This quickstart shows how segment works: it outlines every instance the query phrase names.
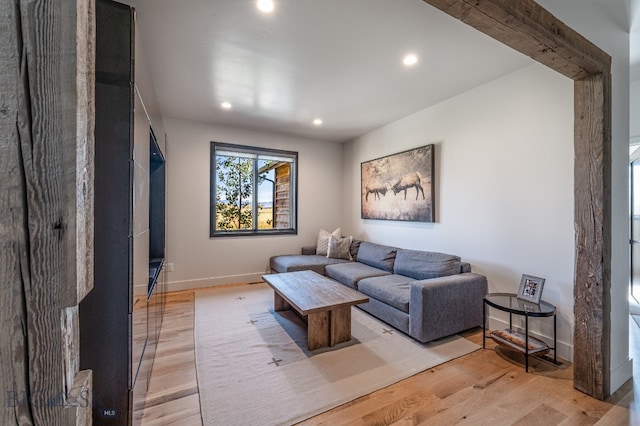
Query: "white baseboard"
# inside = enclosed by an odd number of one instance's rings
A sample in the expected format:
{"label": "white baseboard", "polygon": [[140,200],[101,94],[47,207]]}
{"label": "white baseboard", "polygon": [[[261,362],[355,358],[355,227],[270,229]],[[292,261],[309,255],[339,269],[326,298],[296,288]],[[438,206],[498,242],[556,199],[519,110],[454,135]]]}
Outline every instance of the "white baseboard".
{"label": "white baseboard", "polygon": [[[569,343],[557,340],[557,357],[561,358],[570,362],[573,362],[573,345]],[[508,321],[488,316],[488,329],[504,329],[509,327]],[[530,336],[548,343],[551,347],[553,340],[553,336],[548,336],[542,335],[533,331],[529,331]],[[520,329],[514,321],[514,328]]]}
{"label": "white baseboard", "polygon": [[611,369],[610,388],[610,394],[612,394],[631,378],[633,377],[633,359],[628,359],[617,367]]}
{"label": "white baseboard", "polygon": [[196,289],[230,284],[245,283],[253,283],[262,281],[262,276],[264,272],[255,273],[205,278],[191,280],[173,281],[167,282],[166,291],[176,291]]}

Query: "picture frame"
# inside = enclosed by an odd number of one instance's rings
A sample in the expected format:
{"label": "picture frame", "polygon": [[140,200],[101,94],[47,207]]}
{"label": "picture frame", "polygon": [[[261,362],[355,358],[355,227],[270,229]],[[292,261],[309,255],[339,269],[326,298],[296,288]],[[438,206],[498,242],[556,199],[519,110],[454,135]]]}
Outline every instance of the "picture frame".
{"label": "picture frame", "polygon": [[361,219],[367,219],[405,221],[428,222],[435,222],[434,193],[434,145],[431,144],[367,161],[361,163]]}
{"label": "picture frame", "polygon": [[537,277],[525,274],[523,274],[521,278],[519,289],[517,295],[518,299],[530,302],[537,304],[540,302],[545,280],[544,278]]}

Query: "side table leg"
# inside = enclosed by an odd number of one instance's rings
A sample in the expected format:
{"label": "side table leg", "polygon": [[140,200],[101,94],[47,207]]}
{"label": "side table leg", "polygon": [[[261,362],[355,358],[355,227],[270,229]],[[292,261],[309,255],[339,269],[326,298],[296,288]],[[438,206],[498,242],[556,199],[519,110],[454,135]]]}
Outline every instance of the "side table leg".
{"label": "side table leg", "polygon": [[487,302],[483,301],[483,333],[482,348],[485,349],[485,345],[486,327],[486,303]]}
{"label": "side table leg", "polygon": [[557,336],[556,332],[557,322],[557,317],[555,313],[554,314],[554,364],[558,365],[557,364]]}
{"label": "side table leg", "polygon": [[525,370],[528,374],[529,359],[529,355],[528,334],[528,315],[525,315]]}

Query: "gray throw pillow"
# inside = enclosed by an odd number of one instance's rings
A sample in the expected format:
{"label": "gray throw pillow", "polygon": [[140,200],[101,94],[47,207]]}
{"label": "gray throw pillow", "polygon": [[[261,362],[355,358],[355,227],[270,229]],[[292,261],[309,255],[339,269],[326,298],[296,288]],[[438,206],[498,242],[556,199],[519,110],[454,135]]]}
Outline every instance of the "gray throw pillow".
{"label": "gray throw pillow", "polygon": [[327,257],[330,258],[352,260],[350,249],[352,241],[352,237],[350,235],[349,237],[337,238],[332,235],[329,237],[328,246]]}

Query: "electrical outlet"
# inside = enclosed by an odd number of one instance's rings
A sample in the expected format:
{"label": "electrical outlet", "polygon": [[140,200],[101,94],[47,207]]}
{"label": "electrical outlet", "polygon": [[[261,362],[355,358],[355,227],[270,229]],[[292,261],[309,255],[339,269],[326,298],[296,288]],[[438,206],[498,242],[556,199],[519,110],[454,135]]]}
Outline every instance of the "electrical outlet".
{"label": "electrical outlet", "polygon": [[174,268],[174,264],[172,263],[167,263],[165,268],[167,272],[173,272]]}

